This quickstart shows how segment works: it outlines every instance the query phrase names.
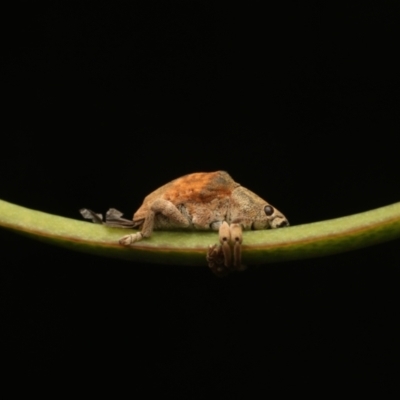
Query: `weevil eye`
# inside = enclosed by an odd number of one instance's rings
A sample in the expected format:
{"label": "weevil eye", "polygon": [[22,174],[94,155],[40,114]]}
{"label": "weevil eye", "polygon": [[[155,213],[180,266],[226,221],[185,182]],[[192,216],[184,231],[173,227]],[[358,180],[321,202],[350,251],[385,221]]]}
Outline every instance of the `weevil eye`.
{"label": "weevil eye", "polygon": [[266,205],[268,206],[265,206],[264,210],[267,216],[271,216],[274,212],[274,208],[270,205]]}

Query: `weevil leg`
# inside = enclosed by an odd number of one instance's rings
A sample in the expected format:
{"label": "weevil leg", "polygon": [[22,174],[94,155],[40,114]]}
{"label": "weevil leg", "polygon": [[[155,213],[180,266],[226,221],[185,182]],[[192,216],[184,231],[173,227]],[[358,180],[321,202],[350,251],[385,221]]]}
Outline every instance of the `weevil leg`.
{"label": "weevil leg", "polygon": [[206,258],[210,269],[215,275],[219,277],[223,277],[229,274],[229,269],[224,265],[225,259],[224,254],[222,250],[222,246],[214,244],[216,245],[210,245],[208,249]]}
{"label": "weevil leg", "polygon": [[150,210],[147,214],[141,231],[133,234],[126,235],[121,238],[120,237],[119,243],[124,246],[130,246],[136,242],[141,240],[145,237],[150,237],[153,231],[155,214],[154,210]]}
{"label": "weevil leg", "polygon": [[231,233],[229,225],[224,221],[221,225],[219,229],[219,240],[221,244],[221,248],[224,256],[224,264],[227,268],[231,267],[232,263],[232,255],[230,243],[231,243]]}
{"label": "weevil leg", "polygon": [[242,226],[239,224],[234,223],[230,225],[231,245],[232,243],[233,249],[233,265],[235,270],[240,270],[241,268],[241,246],[243,239],[242,230]]}
{"label": "weevil leg", "polygon": [[113,208],[108,210],[105,217],[105,221],[103,221],[103,217],[101,213],[96,213],[89,209],[83,208],[79,210],[82,216],[86,219],[88,219],[97,224],[102,224],[111,227],[124,228],[131,229],[138,225],[134,221],[122,218],[123,213]]}
{"label": "weevil leg", "polygon": [[119,244],[123,245],[124,246],[129,246],[143,238],[143,236],[141,232],[137,232],[137,233],[126,235],[119,239]]}
{"label": "weevil leg", "polygon": [[[102,224],[110,227],[125,228],[133,228],[137,226],[136,222],[120,217],[124,214],[119,211],[113,208],[107,210],[105,222],[103,222],[103,218],[102,214],[98,214],[89,209],[80,209],[81,215],[86,219],[90,219],[93,223]],[[125,246],[129,246],[133,243],[142,239],[143,237],[142,232],[138,232],[133,234],[127,235],[120,239],[119,243]]]}
{"label": "weevil leg", "polygon": [[94,223],[99,224],[103,224],[103,218],[102,214],[93,212],[92,210],[83,208],[79,210],[83,218],[90,220]]}
{"label": "weevil leg", "polygon": [[189,222],[187,218],[183,215],[173,203],[167,200],[161,199],[157,199],[151,206],[145,218],[141,232],[124,236],[119,241],[120,245],[129,246],[138,241],[146,237],[150,237],[152,233],[154,228],[155,220],[157,214],[161,214],[165,216],[171,223],[172,227],[180,227],[184,228],[189,226]]}
{"label": "weevil leg", "polygon": [[235,270],[241,271],[247,268],[241,264],[241,245],[243,241],[242,226],[236,223],[229,225],[224,220],[219,229],[219,237],[220,245],[214,245],[209,247],[206,258],[211,271],[218,276],[226,276],[230,271]]}
{"label": "weevil leg", "polygon": [[230,228],[228,224],[224,221],[219,228],[219,237],[220,245],[213,245],[209,247],[206,258],[208,263],[209,267],[214,274],[220,277],[228,275],[231,269],[232,263],[231,236]]}
{"label": "weevil leg", "polygon": [[190,222],[173,203],[167,200],[163,199],[157,199],[151,206],[151,210],[155,213],[161,214],[165,216],[171,223],[175,228],[179,227],[180,228],[187,228],[190,224]]}
{"label": "weevil leg", "polygon": [[105,225],[111,227],[124,228],[131,229],[137,226],[138,225],[134,221],[123,218],[122,217],[123,213],[113,208],[111,208],[107,211],[106,215],[105,220]]}
{"label": "weevil leg", "polygon": [[[137,226],[137,222],[123,218],[121,218],[123,213],[113,208],[112,208],[107,211],[105,221],[104,223],[102,214],[98,214],[89,209],[80,209],[81,215],[86,219],[91,219],[93,223],[101,224],[105,225],[109,227],[124,228],[133,228]],[[138,232],[133,234],[127,235],[123,237],[119,240],[119,243],[125,246],[128,246],[137,241],[142,239],[143,236],[141,232]]]}

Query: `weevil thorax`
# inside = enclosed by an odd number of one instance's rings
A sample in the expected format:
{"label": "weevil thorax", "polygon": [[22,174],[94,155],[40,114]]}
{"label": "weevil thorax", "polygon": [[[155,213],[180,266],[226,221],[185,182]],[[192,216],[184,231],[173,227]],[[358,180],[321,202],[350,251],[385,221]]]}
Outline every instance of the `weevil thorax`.
{"label": "weevil thorax", "polygon": [[263,199],[251,191],[241,186],[232,191],[229,210],[229,223],[240,223],[244,229],[260,230],[288,226],[289,224],[285,216],[278,210]]}

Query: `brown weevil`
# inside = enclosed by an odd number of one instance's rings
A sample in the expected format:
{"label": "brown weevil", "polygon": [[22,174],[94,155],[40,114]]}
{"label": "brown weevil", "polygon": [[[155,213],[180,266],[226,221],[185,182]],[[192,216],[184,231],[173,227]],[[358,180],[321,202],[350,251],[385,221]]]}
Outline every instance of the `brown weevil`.
{"label": "brown weevil", "polygon": [[[132,220],[122,219],[122,213],[115,209],[111,209],[107,212],[105,224],[109,226],[140,229],[141,231],[121,237],[119,243],[124,246],[131,246],[136,242],[150,236],[154,230],[172,230],[176,229],[193,230],[213,230],[219,232],[220,246],[214,245],[209,247],[206,257],[210,268],[216,275],[223,276],[234,270],[240,270],[244,268],[241,263],[242,230],[258,230],[284,227],[290,224],[282,213],[257,195],[234,181],[227,172],[221,171],[206,173],[195,173],[183,176],[164,185],[148,195],[141,206],[134,215]],[[86,218],[102,224],[101,216],[88,209],[81,209],[81,214]]]}

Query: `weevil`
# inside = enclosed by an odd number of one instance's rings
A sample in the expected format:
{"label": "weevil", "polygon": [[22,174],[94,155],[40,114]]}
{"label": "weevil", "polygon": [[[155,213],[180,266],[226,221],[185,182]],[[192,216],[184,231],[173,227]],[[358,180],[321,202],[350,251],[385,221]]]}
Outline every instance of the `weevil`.
{"label": "weevil", "polygon": [[[218,231],[220,245],[211,245],[207,252],[206,259],[211,270],[218,276],[223,276],[231,271],[244,269],[241,263],[242,230],[258,230],[284,227],[290,224],[282,213],[257,195],[233,180],[227,172],[219,171],[206,173],[195,173],[184,176],[167,183],[145,197],[143,203],[133,216],[133,220],[122,218],[122,213],[115,209],[111,209],[107,212],[105,224],[109,226],[141,229],[138,232],[123,236],[118,242],[124,246],[130,246],[139,241],[150,236],[154,230],[172,230],[177,229]],[[86,218],[102,224],[102,216],[87,209],[81,209],[81,214]]]}

